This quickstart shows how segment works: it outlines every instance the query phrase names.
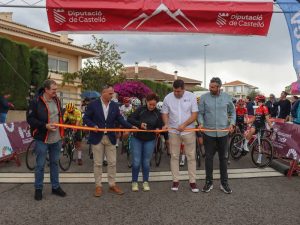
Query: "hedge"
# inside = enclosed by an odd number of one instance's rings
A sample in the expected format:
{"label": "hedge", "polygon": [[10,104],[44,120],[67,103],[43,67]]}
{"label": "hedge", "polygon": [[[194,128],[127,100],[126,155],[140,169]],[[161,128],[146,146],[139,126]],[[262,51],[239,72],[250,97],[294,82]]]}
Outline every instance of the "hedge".
{"label": "hedge", "polygon": [[163,83],[157,82],[150,80],[138,80],[140,81],[146,85],[154,92],[159,96],[161,102],[162,100],[163,102],[164,97],[168,94],[173,91],[172,87],[169,85]]}
{"label": "hedge", "polygon": [[30,85],[35,85],[39,86],[46,78],[48,74],[48,60],[47,55],[41,51],[34,49],[30,49],[26,44],[14,42],[6,38],[0,37],[0,94],[2,95],[7,93],[11,94],[11,98],[9,100],[15,105],[15,109],[23,110],[27,108],[27,99],[26,99],[29,95],[29,91]]}

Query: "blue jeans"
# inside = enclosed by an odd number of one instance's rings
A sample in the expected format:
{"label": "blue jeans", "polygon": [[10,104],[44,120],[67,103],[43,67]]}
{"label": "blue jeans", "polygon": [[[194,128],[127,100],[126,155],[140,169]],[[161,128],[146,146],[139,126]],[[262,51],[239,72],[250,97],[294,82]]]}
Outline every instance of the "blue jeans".
{"label": "blue jeans", "polygon": [[149,180],[150,165],[150,161],[155,147],[155,140],[147,141],[143,141],[137,138],[133,137],[131,142],[132,154],[132,182],[136,182],[138,181],[138,177],[141,165],[142,163],[143,181],[144,182],[145,182]]}
{"label": "blue jeans", "polygon": [[60,141],[57,142],[52,144],[47,144],[42,141],[38,140],[36,140],[35,152],[36,156],[35,178],[35,189],[43,189],[44,172],[44,168],[48,152],[49,152],[50,174],[50,180],[52,185],[52,189],[56,189],[60,186],[59,183],[59,171],[58,164],[62,142]]}
{"label": "blue jeans", "polygon": [[0,113],[0,123],[5,123],[6,121],[7,113]]}

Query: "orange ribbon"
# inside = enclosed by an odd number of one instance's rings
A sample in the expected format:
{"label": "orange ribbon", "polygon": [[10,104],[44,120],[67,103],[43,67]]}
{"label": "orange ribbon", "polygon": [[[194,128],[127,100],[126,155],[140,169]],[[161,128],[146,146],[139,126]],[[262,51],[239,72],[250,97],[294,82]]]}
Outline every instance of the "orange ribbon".
{"label": "orange ribbon", "polygon": [[[156,130],[152,130],[134,129],[127,129],[121,128],[123,129],[117,128],[99,128],[83,126],[80,126],[65,124],[54,123],[53,125],[59,127],[74,129],[84,130],[88,131],[103,132],[153,132],[157,133],[166,132],[170,130],[176,130],[176,128],[162,129]],[[213,129],[195,128],[188,128],[183,131],[190,132],[198,131],[213,132],[225,132],[230,130],[228,129]]]}

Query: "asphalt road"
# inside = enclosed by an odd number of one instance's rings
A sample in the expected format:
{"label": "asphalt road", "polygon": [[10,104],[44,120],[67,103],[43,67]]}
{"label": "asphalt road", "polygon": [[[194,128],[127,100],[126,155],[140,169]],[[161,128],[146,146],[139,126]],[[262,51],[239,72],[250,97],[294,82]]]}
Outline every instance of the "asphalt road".
{"label": "asphalt road", "polygon": [[[67,193],[67,197],[61,198],[51,194],[51,188],[49,184],[45,184],[43,200],[39,202],[35,201],[33,197],[34,191],[33,184],[15,183],[0,183],[0,225],[27,225],[31,224],[46,225],[54,225],[66,224],[70,225],[101,224],[153,224],[157,225],[164,224],[238,224],[276,224],[281,225],[285,224],[294,225],[300,224],[300,177],[293,177],[289,179],[285,177],[266,177],[262,178],[230,179],[229,183],[234,192],[230,196],[220,191],[218,178],[214,183],[214,189],[209,193],[193,193],[189,190],[188,181],[181,181],[179,190],[176,194],[170,190],[171,181],[150,182],[151,191],[147,193],[142,192],[132,193],[130,183],[120,183],[121,188],[126,192],[124,196],[117,196],[107,192],[108,185],[104,183],[104,195],[99,198],[93,197],[94,183],[62,183],[62,187]],[[0,163],[0,175],[6,173],[29,173],[25,165],[24,156],[21,156],[22,166],[18,167],[12,162]],[[93,171],[92,162],[87,155],[87,146],[84,146],[84,166],[79,166],[73,163],[68,173],[89,173]],[[229,169],[242,169],[254,167],[248,155],[240,160],[231,162]],[[118,152],[118,164],[117,171],[122,173],[131,172],[127,166],[126,157]],[[165,153],[160,167],[151,166],[151,171],[169,171],[169,158]],[[204,184],[204,180],[196,181],[201,188]],[[216,155],[215,169],[218,168],[218,159]],[[180,169],[186,171],[186,166]],[[205,168],[201,165],[201,172]],[[46,167],[46,172],[50,170]]]}
{"label": "asphalt road", "polygon": [[[224,224],[261,224],[295,225],[300,224],[300,177],[295,177],[290,180],[285,177],[274,178],[234,179],[229,182],[234,192],[229,195],[219,191],[219,180],[214,181],[215,188],[209,193],[193,193],[189,190],[187,182],[181,182],[180,188],[177,193],[170,191],[170,182],[151,182],[151,191],[147,193],[141,192],[136,193],[130,192],[130,183],[121,183],[120,185],[126,192],[122,197],[107,192],[107,185],[104,185],[104,195],[99,198],[93,198],[94,184],[63,184],[62,186],[68,195],[64,198],[58,197],[51,194],[50,186],[46,185],[44,192],[44,199],[37,203],[33,198],[33,184],[0,184],[0,225],[27,225],[31,224],[48,225],[54,225],[66,224],[70,225],[101,224],[129,224],[133,225],[148,224]],[[203,181],[199,183],[203,185]]]}

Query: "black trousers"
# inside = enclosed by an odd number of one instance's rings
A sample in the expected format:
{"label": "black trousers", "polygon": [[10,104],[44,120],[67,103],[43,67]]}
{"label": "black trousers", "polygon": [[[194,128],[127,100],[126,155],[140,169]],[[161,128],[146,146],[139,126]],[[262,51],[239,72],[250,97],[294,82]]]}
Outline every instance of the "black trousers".
{"label": "black trousers", "polygon": [[223,185],[227,184],[228,180],[227,167],[228,157],[227,159],[228,151],[228,135],[227,135],[223,137],[211,137],[205,134],[204,135],[205,159],[206,180],[206,182],[212,182],[213,180],[213,166],[214,156],[216,152],[218,152],[219,158],[219,163],[221,180],[221,184]]}

